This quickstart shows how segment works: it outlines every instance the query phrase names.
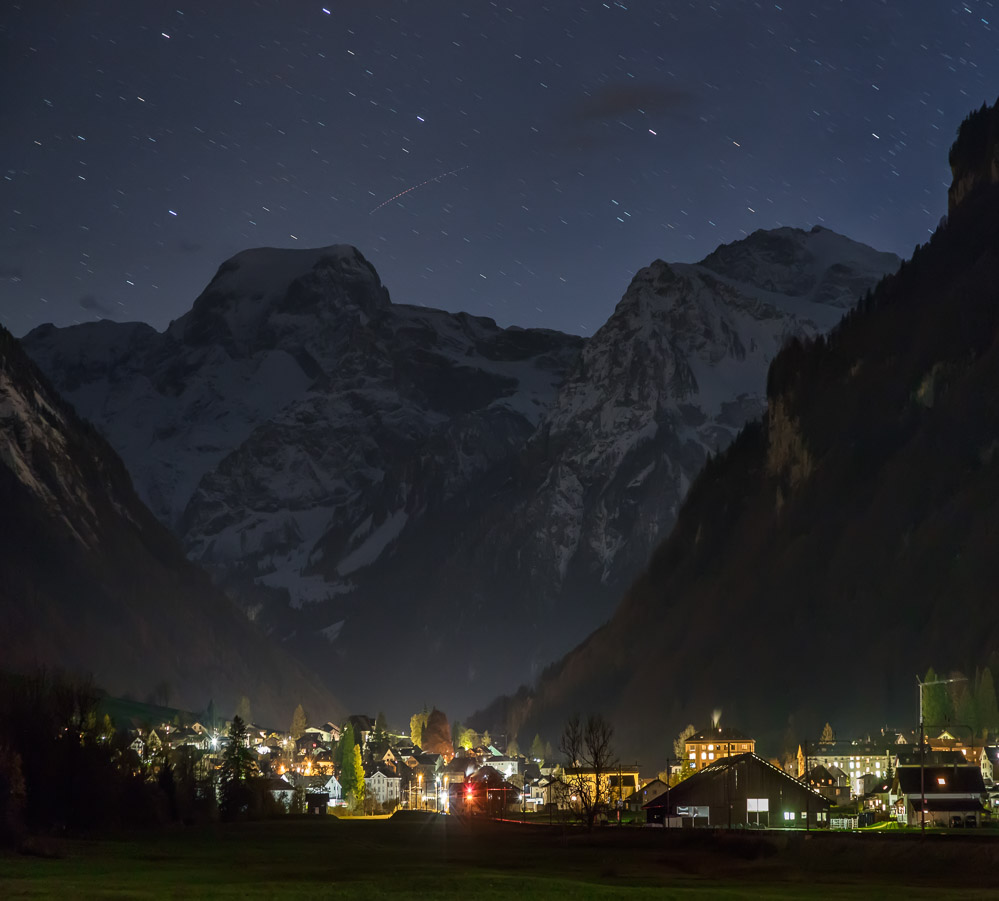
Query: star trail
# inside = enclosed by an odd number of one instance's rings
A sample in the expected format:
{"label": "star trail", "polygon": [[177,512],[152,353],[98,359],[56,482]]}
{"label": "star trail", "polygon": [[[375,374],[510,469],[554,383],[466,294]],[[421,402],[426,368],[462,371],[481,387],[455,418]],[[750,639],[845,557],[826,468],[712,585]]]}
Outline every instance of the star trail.
{"label": "star trail", "polygon": [[119,0],[7,3],[0,19],[0,70],[6,90],[0,114],[4,177],[0,185],[0,320],[18,336],[44,321],[66,324],[100,317],[146,321],[160,328],[184,313],[224,259],[245,247],[355,244],[372,261],[396,300],[491,316],[503,325],[544,326],[590,335],[606,319],[636,270],[655,259],[694,260],[761,227],[823,225],[907,257],[945,213],[946,151],[963,116],[999,95],[999,58],[994,3],[833,0],[780,4],[739,0],[640,3],[416,0],[341,3]]}

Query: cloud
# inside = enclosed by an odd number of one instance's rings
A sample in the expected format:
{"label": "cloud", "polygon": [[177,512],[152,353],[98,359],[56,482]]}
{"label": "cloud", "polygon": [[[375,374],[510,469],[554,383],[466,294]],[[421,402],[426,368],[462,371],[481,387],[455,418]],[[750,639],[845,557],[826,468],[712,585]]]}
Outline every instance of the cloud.
{"label": "cloud", "polygon": [[684,115],[690,112],[696,99],[695,95],[690,91],[666,88],[652,84],[630,83],[605,85],[579,104],[573,112],[572,118],[578,123],[600,120],[618,119],[640,110],[648,114],[667,114]]}
{"label": "cloud", "polygon": [[632,133],[693,124],[696,120],[699,97],[689,90],[633,82],[605,85],[578,103],[569,107],[563,114],[564,127],[555,131],[554,143],[557,149],[591,152],[620,145]]}
{"label": "cloud", "polygon": [[107,307],[102,303],[92,294],[87,294],[80,298],[78,302],[79,306],[85,310],[101,318],[113,318],[113,311]]}

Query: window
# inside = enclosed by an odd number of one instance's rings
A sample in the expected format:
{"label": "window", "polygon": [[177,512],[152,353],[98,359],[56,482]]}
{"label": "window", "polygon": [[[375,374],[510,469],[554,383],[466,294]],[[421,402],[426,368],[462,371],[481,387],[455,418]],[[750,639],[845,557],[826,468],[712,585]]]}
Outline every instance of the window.
{"label": "window", "polygon": [[937,780],[938,784],[942,786],[946,784],[946,781],[944,777],[938,777]]}
{"label": "window", "polygon": [[715,750],[714,749],[714,745],[713,744],[709,744],[708,746],[708,750],[711,751]]}
{"label": "window", "polygon": [[784,811],[784,821],[795,821],[795,812],[791,811]]}
{"label": "window", "polygon": [[747,798],[747,823],[753,825],[757,825],[765,827],[769,825],[769,798]]}
{"label": "window", "polygon": [[709,753],[708,758],[712,760],[714,759],[714,753]]}
{"label": "window", "polygon": [[708,757],[707,756],[706,752],[702,751],[701,754],[701,759],[704,760]]}

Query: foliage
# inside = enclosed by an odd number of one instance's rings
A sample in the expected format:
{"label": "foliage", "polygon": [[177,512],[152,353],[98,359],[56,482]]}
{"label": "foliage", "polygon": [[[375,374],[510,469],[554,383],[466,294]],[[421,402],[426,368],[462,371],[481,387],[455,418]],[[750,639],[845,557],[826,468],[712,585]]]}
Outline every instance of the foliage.
{"label": "foliage", "polygon": [[247,814],[252,798],[252,793],[246,783],[248,779],[256,773],[256,765],[253,752],[248,745],[246,725],[238,715],[233,718],[230,728],[228,743],[223,754],[219,773],[220,783],[220,812],[224,820],[239,819]]}
{"label": "foliage", "polygon": [[422,748],[423,732],[429,717],[429,713],[425,707],[422,711],[413,715],[410,720],[410,731],[411,741],[418,747]]}
{"label": "foliage", "polygon": [[954,703],[947,684],[943,684],[934,669],[930,667],[924,680],[924,687],[921,688],[923,721],[928,729],[936,727],[943,727],[954,722]]}
{"label": "foliage", "polygon": [[986,737],[995,736],[999,730],[999,710],[992,671],[987,665],[983,670],[977,686],[977,700],[979,725]]}
{"label": "foliage", "polygon": [[376,718],[373,730],[371,734],[367,745],[366,752],[371,760],[379,760],[384,757],[391,744],[387,728],[387,722],[384,714],[380,712]]}
{"label": "foliage", "polygon": [[820,743],[830,743],[835,741],[835,734],[829,722],[827,722],[824,727],[820,737]]}
{"label": "foliage", "polygon": [[422,737],[421,747],[426,753],[439,754],[448,761],[454,756],[454,750],[449,723],[445,714],[435,707],[429,715],[422,731]]}
{"label": "foliage", "polygon": [[679,760],[685,760],[687,756],[686,751],[686,741],[697,732],[696,727],[692,724],[688,724],[679,734],[673,743],[673,754],[675,759]]}
{"label": "foliage", "polygon": [[293,741],[297,741],[305,732],[308,725],[308,721],[306,713],[301,703],[296,706],[293,715],[290,730],[290,735]]}
{"label": "foliage", "polygon": [[43,670],[27,676],[0,675],[0,840],[14,838],[23,828],[32,831],[59,828],[76,829],[159,821],[166,816],[166,805],[158,785],[144,783],[139,760],[126,733],[115,731],[110,721],[96,713],[98,694],[92,681]]}
{"label": "foliage", "polygon": [[511,757],[516,757],[520,756],[520,751],[519,746],[515,738],[508,742],[506,750],[506,754]]}
{"label": "foliage", "polygon": [[[344,727],[334,752],[334,765],[338,774],[342,774],[345,768],[346,763],[352,761],[353,749],[356,744],[353,728],[351,724],[347,723]],[[341,785],[343,781],[341,777]],[[346,786],[344,789],[346,793]]]}
{"label": "foliage", "polygon": [[457,731],[458,736],[457,747],[471,749],[479,746],[481,742],[479,734],[473,728],[467,727]]}
{"label": "foliage", "polygon": [[531,744],[530,753],[531,758],[540,762],[544,762],[546,759],[546,750],[544,742],[541,738],[540,734],[536,734]]}
{"label": "foliage", "polygon": [[609,802],[609,775],[617,767],[617,758],[612,748],[613,728],[601,715],[593,714],[588,717],[585,724],[581,724],[579,717],[575,715],[568,720],[560,739],[559,747],[566,760],[562,780],[570,795],[571,808],[577,811],[582,821],[591,829],[598,816],[605,812]]}
{"label": "foliage", "polygon": [[683,759],[680,767],[672,772],[665,770],[658,774],[658,778],[670,786],[674,787],[696,772],[695,768],[689,759]]}
{"label": "foliage", "polygon": [[366,791],[363,766],[360,747],[355,744],[353,750],[351,762],[345,767],[345,773],[349,773],[348,782],[350,786],[349,792],[352,799],[352,804],[355,809],[363,803]]}

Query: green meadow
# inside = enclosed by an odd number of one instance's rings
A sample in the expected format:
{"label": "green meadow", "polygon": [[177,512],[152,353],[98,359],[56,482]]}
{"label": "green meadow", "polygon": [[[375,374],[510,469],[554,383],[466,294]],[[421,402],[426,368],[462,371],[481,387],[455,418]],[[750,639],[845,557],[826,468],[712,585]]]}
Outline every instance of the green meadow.
{"label": "green meadow", "polygon": [[288,898],[292,899],[521,898],[779,899],[940,898],[942,893],[971,901],[995,897],[994,876],[999,859],[999,842],[986,836],[937,837],[850,835],[664,833],[660,830],[609,827],[589,833],[582,829],[414,816],[386,820],[302,818],[143,833],[98,840],[68,839],[37,841],[28,846],[31,852],[0,855],[0,898]]}

